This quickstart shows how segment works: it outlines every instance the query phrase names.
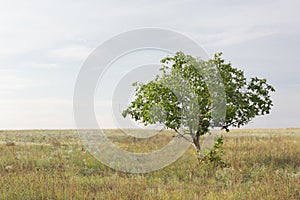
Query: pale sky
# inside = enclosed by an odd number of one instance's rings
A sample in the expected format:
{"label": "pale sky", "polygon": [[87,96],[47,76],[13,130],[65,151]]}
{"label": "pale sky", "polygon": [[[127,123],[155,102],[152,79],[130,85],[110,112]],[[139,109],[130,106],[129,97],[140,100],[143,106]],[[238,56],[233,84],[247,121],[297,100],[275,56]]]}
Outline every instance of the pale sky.
{"label": "pale sky", "polygon": [[[221,51],[227,61],[231,61],[233,66],[243,69],[247,77],[256,76],[265,78],[276,88],[276,92],[272,95],[274,106],[270,115],[257,118],[247,126],[252,128],[287,127],[299,127],[300,119],[298,112],[300,108],[300,69],[299,65],[300,61],[300,0],[256,0],[250,1],[230,0],[194,1],[190,0],[148,1],[143,0],[135,1],[123,1],[119,0],[105,1],[94,0],[82,1],[74,0],[60,1],[56,0],[50,1],[12,1],[0,1],[0,129],[28,129],[75,128],[72,105],[74,85],[81,66],[89,54],[103,42],[120,33],[140,28],[151,27],[157,27],[177,31],[188,36],[202,46],[209,56]],[[106,128],[115,127],[108,111],[97,118]],[[111,102],[103,101],[97,104],[96,109],[107,109]]]}

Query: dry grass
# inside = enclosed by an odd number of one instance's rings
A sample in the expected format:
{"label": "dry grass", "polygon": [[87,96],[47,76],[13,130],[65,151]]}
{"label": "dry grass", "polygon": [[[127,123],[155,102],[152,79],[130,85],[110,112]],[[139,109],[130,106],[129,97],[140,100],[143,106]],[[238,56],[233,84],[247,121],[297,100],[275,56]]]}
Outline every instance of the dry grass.
{"label": "dry grass", "polygon": [[[69,130],[0,131],[0,199],[130,199],[300,199],[300,129],[259,129],[257,130],[234,130],[228,134],[224,134],[224,148],[225,152],[224,159],[231,166],[223,169],[208,164],[198,165],[192,148],[188,151],[177,161],[164,169],[147,174],[129,174],[115,171],[105,166],[92,157],[89,153],[85,151],[75,131]],[[169,134],[159,134],[146,142],[142,139],[133,139],[126,137],[114,130],[108,130],[107,132],[115,143],[128,150],[139,152],[145,152],[160,148],[173,137]]]}

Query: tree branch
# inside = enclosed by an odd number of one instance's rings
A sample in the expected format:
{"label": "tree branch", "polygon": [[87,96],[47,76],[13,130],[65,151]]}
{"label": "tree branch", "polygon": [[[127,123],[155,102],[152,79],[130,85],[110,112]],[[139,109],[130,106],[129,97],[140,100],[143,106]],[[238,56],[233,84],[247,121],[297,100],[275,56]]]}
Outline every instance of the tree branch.
{"label": "tree branch", "polygon": [[182,137],[189,142],[193,143],[191,142],[193,141],[191,141],[183,135],[185,135],[185,132],[184,134],[180,133],[177,129],[174,129],[177,134],[178,134],[177,137]]}

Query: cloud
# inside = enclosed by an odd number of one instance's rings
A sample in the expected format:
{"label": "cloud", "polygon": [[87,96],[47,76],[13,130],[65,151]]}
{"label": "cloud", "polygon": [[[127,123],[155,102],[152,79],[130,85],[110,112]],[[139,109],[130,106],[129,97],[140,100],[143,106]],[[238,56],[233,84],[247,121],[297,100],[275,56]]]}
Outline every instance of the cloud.
{"label": "cloud", "polygon": [[[271,77],[274,83],[279,84],[284,88],[289,84],[299,84],[297,78],[297,69],[299,46],[296,45],[298,40],[290,38],[291,32],[298,37],[300,30],[300,16],[298,10],[300,6],[300,0],[259,0],[247,1],[231,0],[193,1],[189,0],[161,1],[123,1],[119,0],[105,1],[49,1],[45,2],[33,0],[27,1],[12,1],[1,1],[0,14],[0,100],[5,101],[0,104],[0,109],[2,114],[0,122],[2,127],[28,128],[33,127],[71,127],[72,115],[71,100],[67,104],[64,99],[71,99],[71,96],[79,67],[93,49],[106,40],[119,33],[130,30],[145,27],[159,27],[178,31],[189,36],[213,52],[221,50],[233,62],[240,62],[242,66],[254,66],[252,72],[257,74],[263,71]],[[280,105],[286,103],[282,101],[275,105],[278,107],[277,120],[280,118],[280,113],[288,114],[283,110],[290,105]],[[96,104],[97,109],[108,108],[103,104]],[[289,109],[289,113],[299,109],[298,105],[293,105],[293,109]],[[298,100],[299,87],[297,85],[294,92]],[[259,66],[277,66],[272,69]],[[294,77],[287,84],[286,80],[290,77]],[[284,93],[282,98],[293,93]],[[108,116],[98,116],[104,120]],[[283,80],[280,76],[288,77]],[[289,62],[280,61],[290,59]],[[55,99],[44,99],[51,97]],[[277,121],[271,123],[281,123]]]}
{"label": "cloud", "polygon": [[10,128],[19,129],[44,128],[44,129],[51,128],[74,128],[73,118],[72,113],[72,101],[68,100],[56,99],[40,99],[30,100],[26,99],[10,100],[0,100],[0,108],[1,112],[0,119],[1,129],[12,129]]}
{"label": "cloud", "polygon": [[35,84],[29,79],[25,78],[17,73],[15,70],[0,70],[0,95],[3,96],[2,99],[6,95],[15,93],[26,88],[32,87]]}
{"label": "cloud", "polygon": [[219,33],[214,34],[210,34],[198,36],[199,40],[203,40],[204,37],[205,42],[202,42],[203,46],[210,47],[216,47],[220,48],[222,46],[228,46],[238,44],[249,41],[265,37],[269,37],[278,34],[278,31],[264,30],[255,30],[248,29],[244,30],[237,30]]}
{"label": "cloud", "polygon": [[92,49],[84,46],[78,45],[70,45],[58,49],[52,50],[49,52],[49,56],[54,58],[58,58],[63,60],[76,61],[81,61],[87,58],[88,56],[92,51]]}
{"label": "cloud", "polygon": [[43,69],[54,69],[60,67],[60,65],[56,63],[49,63],[35,62],[37,63],[32,62],[32,63],[25,64],[25,67],[28,68]]}

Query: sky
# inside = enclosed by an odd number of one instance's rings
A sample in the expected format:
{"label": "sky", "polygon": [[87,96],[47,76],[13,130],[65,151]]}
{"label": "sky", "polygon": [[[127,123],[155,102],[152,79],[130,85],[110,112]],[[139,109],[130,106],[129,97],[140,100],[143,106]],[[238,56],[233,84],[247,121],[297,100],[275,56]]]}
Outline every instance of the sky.
{"label": "sky", "polygon": [[[248,1],[232,0],[224,1],[220,0],[204,1],[181,0],[151,1],[140,0],[136,1],[131,0],[127,1],[116,0],[108,1],[91,0],[83,1],[73,0],[60,1],[56,0],[50,1],[0,1],[0,129],[55,129],[76,128],[73,113],[73,93],[76,79],[81,68],[88,55],[101,44],[116,35],[128,31],[141,28],[154,27],[173,30],[188,36],[199,44],[210,57],[216,52],[223,52],[223,57],[237,67],[244,70],[247,77],[255,76],[267,78],[268,82],[276,88],[276,92],[272,96],[274,104],[271,114],[254,119],[246,128],[284,128],[299,127],[300,119],[298,112],[300,108],[300,65],[300,14],[298,10],[300,6],[300,0],[259,0]],[[110,100],[102,100],[95,103],[97,119],[105,129],[117,126],[112,119],[110,107]],[[145,56],[145,51],[142,56],[137,54],[122,61],[123,65],[139,57]],[[159,54],[153,54],[152,60],[157,59]],[[106,77],[113,80],[114,76]]]}

